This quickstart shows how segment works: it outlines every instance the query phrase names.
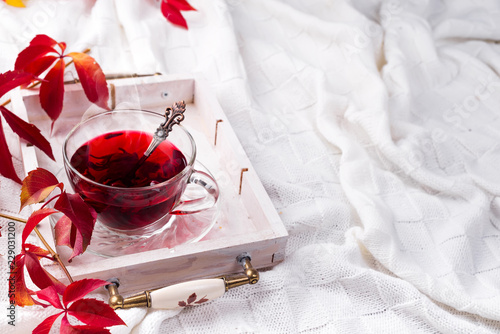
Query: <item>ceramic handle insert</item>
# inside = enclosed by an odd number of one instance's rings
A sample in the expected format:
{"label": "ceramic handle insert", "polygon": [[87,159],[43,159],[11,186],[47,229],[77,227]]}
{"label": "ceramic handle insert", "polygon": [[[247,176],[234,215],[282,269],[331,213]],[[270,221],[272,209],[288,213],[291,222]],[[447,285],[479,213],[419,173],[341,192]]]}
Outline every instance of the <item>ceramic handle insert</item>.
{"label": "ceramic handle insert", "polygon": [[226,290],[225,284],[223,279],[213,278],[215,279],[204,279],[186,282],[162,288],[158,290],[150,291],[151,308],[156,309],[175,309],[190,306],[199,305],[222,296]]}
{"label": "ceramic handle insert", "polygon": [[157,309],[174,309],[192,306],[199,305],[222,296],[226,290],[247,284],[256,284],[259,279],[259,274],[257,270],[252,267],[249,253],[243,253],[236,258],[237,262],[243,267],[244,271],[242,274],[238,274],[208,279],[203,279],[185,282],[153,290],[148,290],[138,294],[125,298],[119,294],[118,289],[120,284],[117,278],[109,279],[110,284],[106,286],[109,292],[110,297],[108,303],[113,309],[139,307],[147,307]]}

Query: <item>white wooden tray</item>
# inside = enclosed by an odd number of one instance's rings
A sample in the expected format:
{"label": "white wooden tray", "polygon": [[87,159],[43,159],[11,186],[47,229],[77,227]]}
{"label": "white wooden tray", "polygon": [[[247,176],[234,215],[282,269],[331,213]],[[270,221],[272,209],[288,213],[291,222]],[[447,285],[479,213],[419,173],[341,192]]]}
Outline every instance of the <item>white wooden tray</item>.
{"label": "white wooden tray", "polygon": [[[250,254],[254,268],[267,268],[283,260],[287,233],[277,213],[217,100],[201,79],[191,76],[168,76],[154,76],[109,80],[111,96],[109,105],[113,108],[128,107],[140,108],[163,113],[165,108],[176,101],[185,100],[187,104],[185,125],[192,133],[198,148],[197,160],[207,167],[216,178],[221,189],[220,216],[212,230],[200,241],[189,244],[183,244],[170,249],[164,248],[110,258],[104,258],[87,253],[77,257],[67,267],[74,279],[91,278],[109,279],[116,276],[121,281],[120,292],[125,293],[163,286],[193,279],[212,277],[242,271],[235,258],[245,252]],[[26,173],[39,166],[46,168],[57,174],[62,170],[61,144],[69,130],[81,120],[82,116],[102,111],[87,101],[79,84],[67,84],[63,112],[56,122],[50,139],[56,158],[55,163],[26,143],[20,143]],[[17,114],[38,126],[47,137],[50,132],[50,120],[40,107],[37,90],[28,91],[22,90],[13,99],[13,109]],[[51,270],[58,279],[65,280],[63,273],[55,266],[51,266]],[[64,259],[69,252],[66,247],[56,247]],[[49,224],[45,222],[42,227],[43,234],[51,234]]]}

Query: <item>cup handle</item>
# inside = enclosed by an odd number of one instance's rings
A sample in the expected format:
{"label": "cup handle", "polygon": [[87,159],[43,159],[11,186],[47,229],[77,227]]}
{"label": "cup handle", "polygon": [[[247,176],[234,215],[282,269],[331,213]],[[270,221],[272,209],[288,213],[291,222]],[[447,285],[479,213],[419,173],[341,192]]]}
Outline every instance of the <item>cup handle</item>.
{"label": "cup handle", "polygon": [[169,214],[179,215],[196,213],[211,208],[216,204],[219,197],[219,188],[214,178],[210,175],[202,171],[194,170],[190,177],[189,176],[188,184],[193,184],[201,187],[206,190],[205,196],[199,198],[186,200],[181,200],[173,209]]}

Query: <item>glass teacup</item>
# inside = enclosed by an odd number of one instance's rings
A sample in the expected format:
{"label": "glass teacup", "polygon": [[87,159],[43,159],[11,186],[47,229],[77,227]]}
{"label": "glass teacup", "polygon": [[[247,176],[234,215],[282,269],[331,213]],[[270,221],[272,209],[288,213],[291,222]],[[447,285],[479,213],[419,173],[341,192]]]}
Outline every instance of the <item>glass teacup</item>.
{"label": "glass teacup", "polygon": [[[150,111],[126,109],[102,113],[89,118],[76,125],[67,136],[63,145],[63,153],[64,165],[70,184],[75,192],[81,195],[85,201],[95,209],[98,214],[98,221],[112,231],[128,234],[147,234],[164,226],[172,215],[182,215],[196,213],[213,207],[218,200],[219,190],[217,183],[210,174],[195,169],[196,145],[190,133],[180,125],[176,125],[165,141],[161,143],[142,165],[136,169],[136,164],[146,150],[158,125],[164,121],[164,116]],[[181,198],[188,184],[193,184],[200,188],[199,197],[187,200]]]}

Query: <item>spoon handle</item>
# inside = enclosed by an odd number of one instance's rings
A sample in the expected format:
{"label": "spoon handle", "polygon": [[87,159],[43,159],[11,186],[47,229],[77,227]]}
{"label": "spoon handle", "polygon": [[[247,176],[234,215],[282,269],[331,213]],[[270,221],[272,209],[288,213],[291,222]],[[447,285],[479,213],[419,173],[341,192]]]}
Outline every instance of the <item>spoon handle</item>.
{"label": "spoon handle", "polygon": [[165,120],[156,130],[154,134],[153,139],[148,148],[144,154],[147,158],[158,146],[162,142],[167,138],[169,133],[172,131],[172,127],[177,124],[184,120],[184,114],[186,106],[185,101],[178,101],[180,102],[175,102],[173,106],[166,109],[165,114]]}

